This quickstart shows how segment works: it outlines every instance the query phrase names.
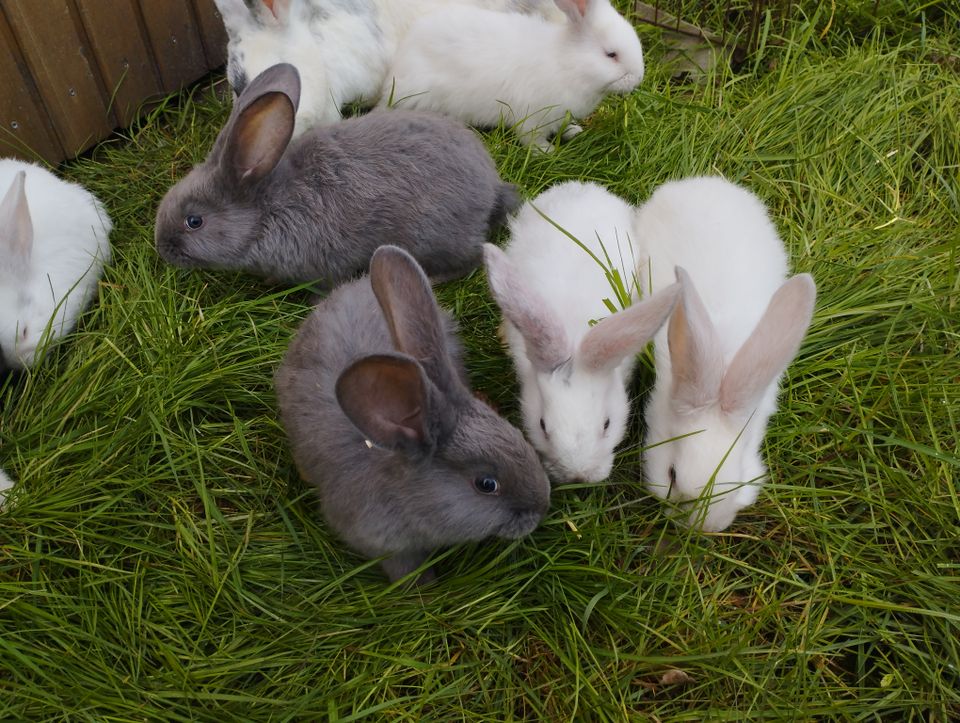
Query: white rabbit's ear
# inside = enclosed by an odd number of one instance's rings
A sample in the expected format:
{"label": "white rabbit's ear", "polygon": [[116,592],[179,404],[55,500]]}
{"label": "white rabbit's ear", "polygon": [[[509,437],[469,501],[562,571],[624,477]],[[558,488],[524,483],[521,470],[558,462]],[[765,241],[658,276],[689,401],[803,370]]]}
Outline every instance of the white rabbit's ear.
{"label": "white rabbit's ear", "polygon": [[718,398],[723,369],[723,362],[717,335],[708,313],[687,272],[678,266],[675,271],[682,288],[681,297],[671,316],[668,327],[668,338],[672,375],[672,398],[683,405],[696,409],[714,401]]}
{"label": "white rabbit's ear", "polygon": [[589,330],[580,345],[577,355],[579,363],[591,371],[601,373],[611,370],[639,352],[658,331],[672,311],[680,295],[681,285],[676,283],[602,320]]}
{"label": "white rabbit's ear", "polygon": [[33,228],[25,191],[25,171],[21,170],[15,176],[0,205],[0,251],[5,258],[2,266],[11,271],[21,270],[26,267],[31,255],[33,243]]}
{"label": "white rabbit's ear", "polygon": [[569,19],[573,23],[581,23],[584,18],[589,0],[554,0],[556,5]]}
{"label": "white rabbit's ear", "polygon": [[540,294],[528,287],[517,272],[507,255],[497,247],[489,243],[484,245],[484,255],[490,289],[505,317],[517,328],[524,339],[528,357],[538,372],[550,372],[568,360],[571,354],[570,344],[561,321]]}
{"label": "white rabbit's ear", "polygon": [[812,319],[816,290],[813,278],[808,274],[799,274],[784,282],[772,297],[763,315],[754,330],[737,352],[723,378],[720,389],[721,408],[726,412],[748,411],[755,407],[767,387],[782,374],[796,354]]}

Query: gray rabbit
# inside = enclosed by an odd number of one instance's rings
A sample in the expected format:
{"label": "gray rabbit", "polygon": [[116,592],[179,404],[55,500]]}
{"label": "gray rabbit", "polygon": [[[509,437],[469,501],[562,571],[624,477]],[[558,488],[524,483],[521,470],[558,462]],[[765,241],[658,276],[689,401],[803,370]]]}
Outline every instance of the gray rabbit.
{"label": "gray rabbit", "polygon": [[260,73],[243,91],[207,159],[167,192],[158,209],[155,233],[158,252],[167,261],[178,266],[243,270],[280,281],[315,281],[329,287],[365,271],[375,248],[386,242],[408,249],[433,279],[444,280],[464,275],[481,264],[483,244],[492,226],[498,225],[519,202],[514,186],[502,182],[486,149],[473,131],[449,119],[418,112],[381,111],[313,130],[290,142],[300,90],[299,72],[290,64],[277,64]]}
{"label": "gray rabbit", "polygon": [[369,276],[341,286],[323,300],[301,326],[275,378],[282,420],[292,445],[294,459],[303,478],[317,486],[326,520],[351,548],[370,558],[389,555],[382,565],[391,581],[416,570],[437,547],[496,536],[515,540],[533,531],[548,511],[550,485],[534,451],[517,430],[471,394],[467,384],[460,343],[449,315],[439,309],[425,274],[406,251],[386,245],[373,254]]}

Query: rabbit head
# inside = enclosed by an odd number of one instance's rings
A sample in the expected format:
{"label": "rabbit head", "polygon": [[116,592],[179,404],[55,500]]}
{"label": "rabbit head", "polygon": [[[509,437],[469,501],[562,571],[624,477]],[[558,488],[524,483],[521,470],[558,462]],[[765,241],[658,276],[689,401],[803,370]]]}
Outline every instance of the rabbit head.
{"label": "rabbit head", "polygon": [[237,259],[243,259],[257,239],[258,223],[262,214],[257,205],[257,197],[262,185],[268,183],[292,136],[300,86],[298,71],[290,64],[278,64],[267,69],[250,82],[237,100],[207,159],[167,192],[158,209],[155,237],[158,252],[167,262],[184,267],[237,268]]}
{"label": "rabbit head", "polygon": [[760,452],[767,422],[775,407],[779,379],[797,352],[811,320],[816,292],[811,275],[800,274],[785,281],[770,299],[763,316],[726,366],[723,359],[722,345],[708,313],[688,274],[677,266],[677,277],[682,287],[681,298],[670,318],[667,329],[671,378],[658,380],[647,408],[644,469],[646,485],[655,496],[677,502],[689,525],[707,531],[721,531],[731,524],[739,510],[755,501],[766,471]]}
{"label": "rabbit head", "polygon": [[577,55],[577,74],[588,80],[591,87],[602,88],[604,92],[626,94],[638,86],[643,79],[645,67],[641,43],[633,26],[613,8],[608,0],[555,0],[556,6],[566,14],[570,23],[569,29],[579,47],[585,50]]}
{"label": "rabbit head", "polygon": [[526,433],[543,457],[545,466],[556,482],[578,481],[597,482],[607,479],[612,468],[615,449],[625,434],[629,411],[626,376],[632,367],[632,359],[649,341],[668,317],[679,295],[679,285],[675,284],[599,321],[579,339],[571,339],[556,311],[533,289],[526,285],[506,254],[490,243],[484,249],[490,288],[513,332],[522,337],[530,373],[521,376],[534,382],[524,384],[521,401]]}

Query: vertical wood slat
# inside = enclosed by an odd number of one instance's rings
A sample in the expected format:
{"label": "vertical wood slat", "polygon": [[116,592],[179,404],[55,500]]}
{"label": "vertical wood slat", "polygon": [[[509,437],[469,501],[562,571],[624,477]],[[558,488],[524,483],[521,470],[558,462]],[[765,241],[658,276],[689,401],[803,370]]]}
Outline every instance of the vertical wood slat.
{"label": "vertical wood slat", "polygon": [[208,69],[203,47],[189,0],[139,0],[139,5],[159,67],[164,92],[174,92],[203,75]]}
{"label": "vertical wood slat", "polygon": [[53,122],[64,151],[71,155],[78,153],[113,130],[115,124],[109,113],[95,74],[97,70],[91,59],[91,52],[75,23],[70,4],[61,0],[17,0],[4,3],[5,12],[38,88],[48,114]]}
{"label": "vertical wood slat", "polygon": [[64,156],[64,152],[10,27],[0,6],[0,156],[15,156],[28,160],[44,159],[52,163],[59,162]]}
{"label": "vertical wood slat", "polygon": [[227,55],[226,48],[228,37],[222,18],[212,0],[194,0],[194,7],[198,20],[207,61],[208,68],[214,68],[225,64]]}
{"label": "vertical wood slat", "polygon": [[128,125],[135,119],[138,109],[145,99],[162,92],[159,75],[146,40],[141,33],[137,17],[139,9],[134,0],[75,0],[112,108],[122,126]]}

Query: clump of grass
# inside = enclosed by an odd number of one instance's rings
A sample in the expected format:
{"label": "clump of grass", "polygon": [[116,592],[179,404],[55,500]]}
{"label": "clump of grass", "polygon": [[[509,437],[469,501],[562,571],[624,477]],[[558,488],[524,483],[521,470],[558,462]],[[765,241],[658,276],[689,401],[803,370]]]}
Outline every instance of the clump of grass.
{"label": "clump of grass", "polygon": [[[588,122],[586,132],[547,157],[527,150],[503,132],[484,134],[503,174],[530,195],[566,178],[597,180],[635,203],[668,178],[718,172],[750,186],[766,200],[798,270],[814,273],[821,293],[811,332],[788,375],[766,447],[773,480],[727,533],[701,536],[672,526],[639,483],[639,413],[610,482],[596,487],[558,489],[546,524],[527,540],[461,546],[438,555],[441,583],[418,591],[386,584],[376,566],[351,554],[330,534],[291,464],[270,382],[288,341],[309,309],[308,291],[271,288],[248,276],[168,268],[152,251],[152,215],[165,189],[204,155],[226,113],[226,104],[204,91],[170,101],[122,138],[64,169],[104,198],[116,223],[114,260],[79,331],[37,368],[0,386],[0,464],[21,481],[0,521],[0,717],[26,720],[335,718],[596,720],[815,719],[951,720],[960,716],[960,618],[956,606],[960,504],[957,491],[958,301],[960,76],[924,55],[923,40],[820,43],[799,19],[790,26],[774,65],[737,77],[721,69],[703,86],[671,84],[650,58],[650,81],[628,98],[608,100]],[[517,414],[515,377],[496,335],[498,316],[479,272],[440,290],[441,301],[461,320],[473,381],[513,419]],[[653,380],[646,366],[635,381],[638,398]]]}

